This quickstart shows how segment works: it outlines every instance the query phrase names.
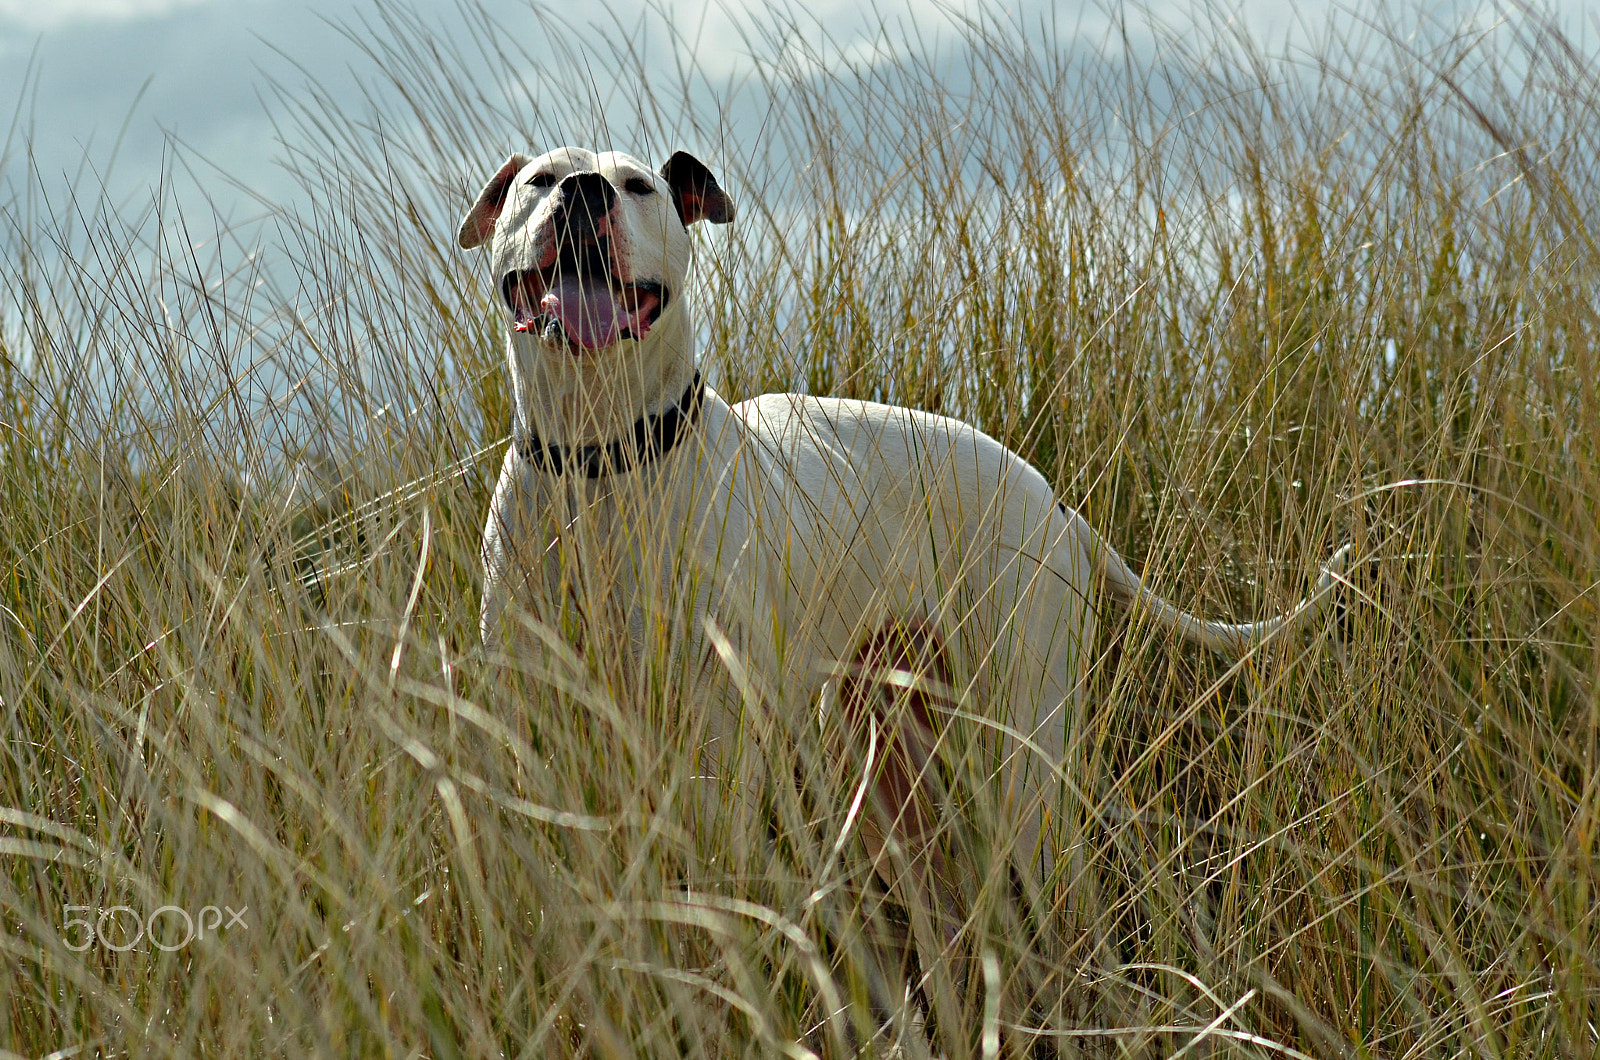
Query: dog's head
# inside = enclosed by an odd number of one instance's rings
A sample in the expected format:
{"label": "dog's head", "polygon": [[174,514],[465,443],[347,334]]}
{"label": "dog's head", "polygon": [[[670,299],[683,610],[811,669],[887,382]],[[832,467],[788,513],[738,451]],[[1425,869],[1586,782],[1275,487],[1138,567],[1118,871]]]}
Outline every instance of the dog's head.
{"label": "dog's head", "polygon": [[669,314],[683,314],[679,302],[692,251],[686,227],[702,219],[721,225],[734,219],[734,205],[706,167],[691,155],[677,151],[658,171],[625,154],[565,147],[534,158],[514,153],[487,183],[458,230],[458,244],[467,250],[491,241],[494,275],[511,324],[513,340],[538,343],[550,352],[579,356],[630,342],[641,342]]}

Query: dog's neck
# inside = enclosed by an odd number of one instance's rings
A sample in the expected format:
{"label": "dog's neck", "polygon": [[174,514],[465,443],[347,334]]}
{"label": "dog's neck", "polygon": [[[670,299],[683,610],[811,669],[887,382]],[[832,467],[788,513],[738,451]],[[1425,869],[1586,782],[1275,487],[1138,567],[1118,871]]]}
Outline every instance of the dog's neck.
{"label": "dog's neck", "polygon": [[572,447],[608,444],[631,436],[638,421],[675,405],[687,389],[695,374],[693,333],[685,306],[669,309],[644,342],[576,356],[565,353],[553,354],[533,340],[514,336],[510,341],[509,357],[519,430],[531,433],[548,444]]}

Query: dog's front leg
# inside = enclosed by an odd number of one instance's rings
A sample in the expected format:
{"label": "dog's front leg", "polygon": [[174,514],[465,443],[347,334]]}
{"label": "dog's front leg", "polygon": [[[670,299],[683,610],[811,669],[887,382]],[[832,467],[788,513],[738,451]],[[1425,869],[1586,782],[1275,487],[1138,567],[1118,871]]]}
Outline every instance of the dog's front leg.
{"label": "dog's front leg", "polygon": [[529,474],[513,448],[508,451],[488,512],[481,548],[483,583],[480,611],[480,636],[486,650],[521,659],[539,654],[541,637],[529,635],[528,620],[541,620],[557,630],[563,628],[562,612],[576,598],[572,590],[573,541],[568,539],[574,522],[566,514],[565,497],[549,483]]}

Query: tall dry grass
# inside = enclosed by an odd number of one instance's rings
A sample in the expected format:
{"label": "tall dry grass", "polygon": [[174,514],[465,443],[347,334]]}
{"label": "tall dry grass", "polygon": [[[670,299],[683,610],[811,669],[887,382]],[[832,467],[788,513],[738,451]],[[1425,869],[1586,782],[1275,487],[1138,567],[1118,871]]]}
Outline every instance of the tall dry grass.
{"label": "tall dry grass", "polygon": [[[1216,12],[1174,29],[1115,13],[1104,31],[1042,25],[983,8],[939,41],[886,19],[869,49],[841,49],[783,8],[746,24],[742,79],[721,81],[693,61],[694,27],[574,34],[541,12],[547,37],[507,31],[468,3],[448,31],[386,4],[351,31],[373,59],[364,101],[286,77],[279,104],[302,197],[280,208],[265,248],[157,193],[144,213],[16,191],[7,206],[0,336],[0,477],[9,572],[0,584],[0,951],[0,1048],[14,1055],[795,1056],[910,1055],[1589,1056],[1598,1048],[1600,489],[1594,188],[1600,140],[1595,61],[1528,11],[1497,25],[1371,24],[1351,13],[1288,58],[1266,52]],[[863,851],[834,841],[846,793],[772,781],[770,831],[736,836],[708,883],[682,887],[693,844],[679,823],[684,772],[644,720],[673,705],[607,681],[609,661],[573,648],[549,671],[523,674],[476,649],[477,541],[509,414],[492,292],[450,239],[471,194],[509,149],[570,141],[706,157],[741,202],[742,220],[702,242],[696,297],[712,379],[730,398],[790,387],[912,404],[969,418],[1024,453],[1166,594],[1210,613],[1253,616],[1293,600],[1334,543],[1354,540],[1365,560],[1326,628],[1231,667],[1120,620],[1096,639],[1088,727],[1072,734],[1063,829],[1075,838],[1049,905],[1023,908],[1003,881],[977,874],[961,938],[933,946],[874,885]],[[116,907],[107,939],[163,906],[247,908],[243,922],[176,949],[113,949],[63,922]],[[800,780],[826,752],[797,724],[789,748]]]}

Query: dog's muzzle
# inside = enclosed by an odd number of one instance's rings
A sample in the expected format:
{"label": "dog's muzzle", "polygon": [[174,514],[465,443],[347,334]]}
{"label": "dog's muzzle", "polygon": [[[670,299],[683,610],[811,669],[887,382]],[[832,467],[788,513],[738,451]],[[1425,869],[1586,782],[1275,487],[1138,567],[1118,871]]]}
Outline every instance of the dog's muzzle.
{"label": "dog's muzzle", "polygon": [[547,221],[556,234],[538,268],[512,271],[502,278],[501,292],[512,313],[514,331],[537,334],[550,344],[565,343],[574,353],[607,347],[621,341],[642,339],[659,318],[668,300],[668,290],[656,281],[621,283],[616,277],[611,242],[611,210],[615,202],[615,190],[598,173],[570,174],[557,189],[561,196]]}

